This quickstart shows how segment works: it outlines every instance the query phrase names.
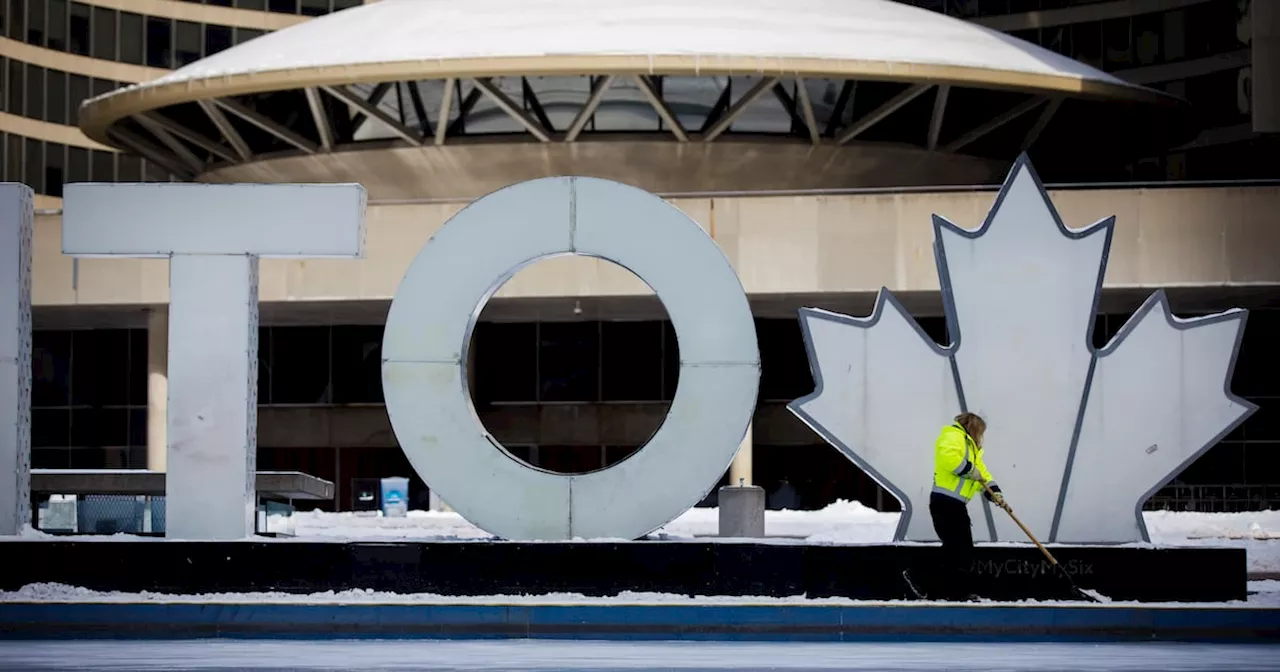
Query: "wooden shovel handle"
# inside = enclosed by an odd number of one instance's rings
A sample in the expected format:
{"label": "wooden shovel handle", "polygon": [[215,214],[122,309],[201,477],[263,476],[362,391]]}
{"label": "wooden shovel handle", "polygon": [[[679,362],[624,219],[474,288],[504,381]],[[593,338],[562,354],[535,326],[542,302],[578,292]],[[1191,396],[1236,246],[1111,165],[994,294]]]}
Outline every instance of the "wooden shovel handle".
{"label": "wooden shovel handle", "polygon": [[[1032,533],[1017,517],[1006,503],[1001,506],[1015,523],[1019,526],[1026,535],[1046,557],[1052,565],[1058,565],[1058,563],[1051,553],[1038,541]],[[986,482],[980,481],[981,485],[988,494],[994,498],[994,493],[987,484]]]}

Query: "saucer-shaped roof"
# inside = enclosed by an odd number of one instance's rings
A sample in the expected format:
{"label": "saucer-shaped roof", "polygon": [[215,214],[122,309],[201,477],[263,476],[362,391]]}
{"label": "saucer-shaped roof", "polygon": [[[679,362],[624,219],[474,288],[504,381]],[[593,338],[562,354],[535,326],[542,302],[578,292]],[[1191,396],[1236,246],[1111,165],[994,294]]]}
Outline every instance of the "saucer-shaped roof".
{"label": "saucer-shaped roof", "polygon": [[[238,45],[149,82],[127,87],[88,101],[80,114],[82,129],[94,139],[121,147],[142,130],[130,118],[198,101],[229,101],[280,122],[284,117],[255,103],[254,97],[292,90],[302,102],[308,89],[332,93],[334,86],[370,101],[370,86],[390,82],[442,82],[447,86],[471,77],[490,98],[493,92],[483,84],[510,77],[741,77],[862,81],[913,86],[939,86],[1034,95],[1056,108],[1063,99],[1163,105],[1175,102],[1160,92],[1131,84],[1072,59],[999,32],[938,13],[887,0],[499,0],[384,0],[318,18]],[[312,130],[292,129],[330,149],[318,124]],[[413,115],[406,101],[397,116],[402,124]],[[179,110],[169,109],[176,124],[187,124]],[[417,110],[435,111],[415,100]],[[566,129],[544,128],[551,136]],[[359,104],[344,100],[359,115]],[[260,129],[264,125],[235,114]],[[896,100],[890,91],[881,103]]]}

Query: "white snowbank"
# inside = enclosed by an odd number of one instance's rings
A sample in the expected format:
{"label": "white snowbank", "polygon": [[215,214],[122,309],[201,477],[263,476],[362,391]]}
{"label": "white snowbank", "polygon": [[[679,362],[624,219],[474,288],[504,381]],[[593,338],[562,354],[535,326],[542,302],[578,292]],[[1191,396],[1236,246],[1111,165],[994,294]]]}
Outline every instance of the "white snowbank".
{"label": "white snowbank", "polygon": [[[353,604],[474,605],[572,605],[595,604],[620,605],[803,605],[814,606],[943,605],[956,603],[925,601],[862,601],[845,598],[809,598],[802,595],[786,597],[743,596],[690,596],[660,593],[623,592],[615,596],[596,597],[573,593],[467,596],[456,596],[433,594],[405,594],[364,590],[330,591],[308,594],[295,594],[279,592],[223,593],[180,595],[149,592],[130,593],[115,591],[100,591],[54,583],[38,583],[25,586],[16,591],[0,591],[0,602],[49,603],[286,604],[342,605]],[[1280,607],[1280,580],[1249,582],[1251,596],[1243,602],[1214,603],[1214,606],[1255,607]],[[1031,606],[1142,606],[1156,608],[1207,606],[1203,603],[1158,603],[1112,602],[1100,605],[1074,601],[1034,601],[1000,602],[985,600],[969,606],[1007,606],[1012,604]]]}
{"label": "white snowbank", "polygon": [[[296,536],[279,541],[459,541],[493,539],[492,535],[469,523],[455,512],[411,511],[403,518],[387,518],[376,512],[350,512],[332,513],[315,510],[296,512],[288,522],[273,516],[269,529],[290,528]],[[1229,513],[1208,513],[1159,511],[1143,513],[1153,545],[1239,547],[1247,550],[1249,573],[1280,573],[1280,511]],[[841,501],[815,511],[766,511],[767,543],[810,543],[875,544],[891,542],[900,514],[879,512],[856,501]],[[651,538],[677,540],[685,539],[718,540],[718,510],[714,508],[693,508],[651,534]],[[107,536],[76,536],[75,540],[144,540],[163,542],[160,538],[118,534]],[[67,539],[28,529],[18,539]],[[1001,545],[1025,543],[1018,539]]]}
{"label": "white snowbank", "polygon": [[[1249,571],[1255,573],[1280,572],[1280,511],[1232,513],[1160,512],[1143,513],[1153,545],[1184,546],[1243,547],[1248,553]],[[385,518],[375,513],[331,513],[312,511],[295,513],[292,523],[298,540],[379,540],[456,541],[494,538],[454,513],[410,511],[407,518]],[[890,543],[900,514],[879,512],[856,501],[838,501],[823,509],[814,511],[766,511],[766,533],[774,543]],[[718,538],[718,510],[714,508],[693,508],[654,532],[651,537],[665,539]]]}

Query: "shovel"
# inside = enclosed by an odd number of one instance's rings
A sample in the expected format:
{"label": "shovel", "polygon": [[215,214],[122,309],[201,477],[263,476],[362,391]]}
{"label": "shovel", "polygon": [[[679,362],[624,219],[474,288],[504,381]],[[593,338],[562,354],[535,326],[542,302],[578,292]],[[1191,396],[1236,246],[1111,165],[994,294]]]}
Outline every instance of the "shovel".
{"label": "shovel", "polygon": [[[1042,545],[1031,532],[1014,514],[1010,506],[1002,499],[998,506],[1002,508],[1044,555],[1059,576],[1067,581],[1074,593],[1085,600],[1100,603],[1106,601],[1095,591],[1086,591],[1077,586],[1066,571],[1057,561],[1047,548]],[[994,499],[994,493],[985,481],[980,483],[988,495]]]}

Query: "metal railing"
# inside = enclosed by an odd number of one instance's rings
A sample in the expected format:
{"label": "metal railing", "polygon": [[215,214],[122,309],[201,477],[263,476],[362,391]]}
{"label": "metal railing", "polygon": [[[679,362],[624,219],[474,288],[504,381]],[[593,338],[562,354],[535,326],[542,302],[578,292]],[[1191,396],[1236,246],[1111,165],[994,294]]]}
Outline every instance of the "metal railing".
{"label": "metal railing", "polygon": [[1179,484],[1167,486],[1156,493],[1144,506],[1144,510],[1192,511],[1201,512],[1231,512],[1273,510],[1280,509],[1280,485],[1187,485]]}

